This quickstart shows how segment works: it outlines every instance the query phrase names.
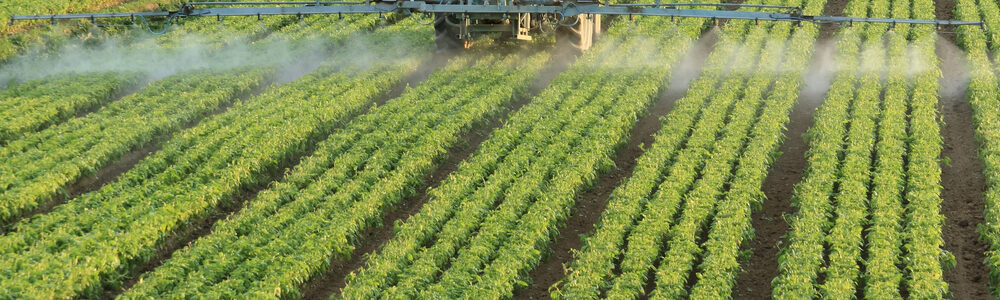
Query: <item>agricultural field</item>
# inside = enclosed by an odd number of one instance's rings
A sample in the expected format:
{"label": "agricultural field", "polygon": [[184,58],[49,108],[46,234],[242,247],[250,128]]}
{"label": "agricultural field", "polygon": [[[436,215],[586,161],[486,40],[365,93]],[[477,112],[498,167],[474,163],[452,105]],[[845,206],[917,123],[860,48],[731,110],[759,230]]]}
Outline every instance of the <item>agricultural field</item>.
{"label": "agricultural field", "polygon": [[[507,40],[509,33],[487,35],[457,49],[442,50],[442,28],[452,19],[394,13],[301,16],[189,17],[169,20],[121,19],[3,22],[0,34],[0,299],[120,298],[493,299],[901,299],[984,299],[1000,297],[1000,67],[1000,5],[991,0],[745,0],[724,2],[742,7],[698,6],[703,10],[767,11],[776,7],[797,7],[805,16],[982,21],[982,26],[863,22],[831,23],[613,15],[578,17],[579,27],[598,32],[587,50],[587,37],[565,43],[567,32],[541,26],[530,41]],[[27,14],[154,11],[177,8],[177,1],[154,0],[0,1],[0,19]],[[288,5],[257,0],[238,7]],[[646,2],[615,0],[601,5],[641,4]]]}

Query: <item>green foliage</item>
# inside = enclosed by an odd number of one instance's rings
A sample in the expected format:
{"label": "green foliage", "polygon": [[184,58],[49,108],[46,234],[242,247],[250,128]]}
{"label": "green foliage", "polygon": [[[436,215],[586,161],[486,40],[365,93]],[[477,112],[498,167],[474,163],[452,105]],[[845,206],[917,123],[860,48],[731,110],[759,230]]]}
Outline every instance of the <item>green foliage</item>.
{"label": "green foliage", "polygon": [[459,59],[417,87],[354,120],[319,144],[318,150],[307,158],[274,187],[261,193],[238,214],[216,225],[211,234],[176,254],[160,268],[144,277],[144,281],[126,294],[126,298],[145,298],[159,295],[254,295],[270,297],[297,296],[300,284],[325,270],[332,258],[350,257],[359,234],[368,227],[376,225],[386,211],[401,199],[415,193],[414,189],[464,133],[488,116],[503,111],[502,107],[527,87],[547,58],[544,53],[527,58],[486,58],[467,67],[468,59]]}
{"label": "green foliage", "polygon": [[[576,194],[595,179],[597,170],[610,166],[610,157],[657,90],[673,63],[692,42],[701,25],[693,21],[682,27],[657,26],[657,19],[648,18],[633,24],[621,22],[611,28],[597,45],[559,76],[529,104],[511,116],[504,126],[491,134],[475,153],[438,187],[428,191],[430,199],[420,212],[396,226],[395,236],[357,272],[350,275],[342,296],[346,298],[399,297],[453,297],[486,298],[511,297],[515,287],[527,284],[525,276],[541,259],[558,227],[569,215]],[[631,32],[640,32],[647,36],[627,36]],[[665,63],[653,65],[647,64],[649,60]]]}
{"label": "green foliage", "polygon": [[30,82],[12,87],[0,94],[0,145],[52,125],[64,122],[79,113],[97,108],[107,103],[124,90],[138,83],[140,75],[132,73],[106,73],[66,74]]}
{"label": "green foliage", "polygon": [[52,199],[62,192],[64,188],[86,175],[91,174],[131,150],[147,144],[161,135],[176,131],[186,124],[207,115],[238,97],[246,95],[267,76],[267,71],[253,70],[244,72],[223,73],[200,71],[173,76],[146,87],[137,93],[111,103],[97,111],[84,117],[72,119],[41,131],[27,134],[6,144],[0,152],[0,219],[8,222]]}
{"label": "green foliage", "polygon": [[[866,299],[899,299],[904,292],[912,298],[937,299],[947,296],[947,285],[943,279],[943,266],[949,255],[942,248],[940,202],[940,167],[937,161],[941,151],[940,131],[936,109],[939,71],[934,50],[935,34],[933,26],[899,26],[886,34],[884,25],[868,24],[860,32],[850,28],[843,30],[838,59],[844,62],[810,133],[809,170],[797,187],[795,197],[799,211],[791,223],[792,229],[788,236],[789,246],[782,250],[779,259],[779,277],[774,280],[774,298],[799,299],[820,296],[839,299],[854,297],[861,288]],[[933,3],[927,0],[905,1],[872,1],[851,1],[847,10],[856,14],[867,10],[875,16],[884,16],[891,11],[893,17],[933,18]],[[887,63],[889,71],[883,85],[882,65]],[[862,251],[867,251],[867,259],[862,259]],[[857,84],[856,95],[849,95]],[[861,65],[855,58],[860,54]]]}

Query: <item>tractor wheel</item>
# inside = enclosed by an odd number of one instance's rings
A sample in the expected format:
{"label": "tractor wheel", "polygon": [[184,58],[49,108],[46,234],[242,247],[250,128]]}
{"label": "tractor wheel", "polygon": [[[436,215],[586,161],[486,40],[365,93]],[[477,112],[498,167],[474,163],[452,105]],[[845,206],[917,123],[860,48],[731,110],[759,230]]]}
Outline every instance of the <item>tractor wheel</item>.
{"label": "tractor wheel", "polygon": [[[435,42],[438,51],[455,51],[465,49],[465,42],[459,39],[459,29],[455,26],[449,25],[445,18],[450,18],[451,14],[435,14],[434,28],[435,30]],[[452,18],[453,23],[457,21]]]}
{"label": "tractor wheel", "polygon": [[571,23],[576,22],[571,26],[559,26],[556,30],[556,37],[557,47],[564,48],[572,48],[579,52],[587,50],[593,45],[594,37],[599,30],[599,15],[581,15],[574,19],[565,21]]}

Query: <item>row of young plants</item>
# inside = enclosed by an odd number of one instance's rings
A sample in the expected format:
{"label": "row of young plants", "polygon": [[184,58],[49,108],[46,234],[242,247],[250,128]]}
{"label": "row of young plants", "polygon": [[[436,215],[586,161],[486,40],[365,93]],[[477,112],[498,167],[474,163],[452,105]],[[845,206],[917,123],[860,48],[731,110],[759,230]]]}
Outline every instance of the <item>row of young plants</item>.
{"label": "row of young plants", "polygon": [[988,49],[990,49],[990,53],[995,57],[1000,49],[1000,7],[995,1],[985,0],[978,0],[978,9],[981,19],[977,18],[985,23],[986,29]]}
{"label": "row of young plants", "polygon": [[[744,22],[734,22],[728,24],[716,50],[710,56],[706,73],[688,89],[686,96],[677,102],[695,107],[692,113],[698,114],[698,108],[704,109],[700,116],[692,116],[697,122],[677,130],[682,133],[691,132],[686,144],[701,150],[680,151],[681,141],[672,149],[658,149],[659,140],[648,153],[668,155],[658,158],[666,161],[663,168],[671,168],[667,165],[672,160],[697,160],[709,153],[704,148],[713,143],[734,103],[741,94],[741,88],[746,82],[747,76],[755,66],[767,33],[765,28],[750,27]],[[605,292],[608,297],[637,297],[643,294],[643,287],[659,253],[662,236],[655,231],[668,228],[661,225],[672,216],[666,200],[658,194],[647,202],[634,200],[648,197],[626,199],[629,203],[609,204],[609,209],[602,219],[594,236],[607,236],[609,230],[618,231],[616,227],[624,225],[631,227],[613,240],[600,239],[592,243],[617,242],[616,248],[626,248],[610,252],[620,254],[620,274],[614,276],[610,274],[612,265],[610,261],[604,261],[597,265],[607,267],[599,272],[580,272],[572,267],[565,291],[555,292],[561,297],[573,298],[582,296],[595,297],[602,292],[598,287],[605,286],[611,289]],[[593,257],[604,256],[608,259],[615,258],[593,251],[600,249],[591,245],[591,239],[587,239],[587,246],[573,264],[579,266]],[[687,170],[686,174],[697,173],[697,164],[677,163],[674,168]],[[621,208],[646,205],[642,210],[633,209],[633,214],[621,216]],[[735,64],[729,72],[740,75],[721,78],[720,74],[729,63]],[[663,129],[662,134],[676,134],[673,128],[685,124],[669,124]],[[580,283],[594,281],[596,276],[606,282],[592,286],[581,286]],[[645,191],[635,191],[649,196],[652,192],[654,184],[650,184]],[[673,184],[686,185],[694,178],[676,180]],[[640,224],[634,225],[642,215],[646,215]],[[724,91],[716,93],[717,83]],[[745,35],[747,40],[741,46],[741,40]],[[670,115],[687,111],[677,110]],[[735,57],[740,57],[738,61],[729,61]],[[662,139],[667,143],[674,142],[668,139]],[[657,176],[664,171],[656,170]],[[672,158],[672,153],[677,153],[676,158]],[[642,212],[649,208],[648,215]],[[628,243],[628,247],[623,247],[624,243]],[[611,220],[608,216],[617,217]]]}
{"label": "row of young plants", "polygon": [[[779,256],[779,276],[774,282],[773,296],[780,299],[811,297],[850,298],[862,291],[867,299],[894,299],[905,295],[916,298],[943,298],[948,292],[942,273],[951,258],[943,249],[942,229],[943,217],[940,213],[940,169],[938,162],[942,144],[936,109],[939,72],[935,51],[935,32],[932,26],[898,26],[887,33],[884,25],[868,24],[862,34],[851,27],[843,29],[838,60],[845,63],[834,82],[809,134],[810,140],[809,167],[805,178],[796,187],[795,199],[799,212],[790,222],[793,230],[786,236],[790,244]],[[897,0],[891,3],[887,1],[852,1],[848,6],[849,14],[860,14],[867,11],[873,16],[911,17],[932,19],[934,8],[932,1]],[[887,64],[889,70],[883,86],[882,64]],[[862,68],[854,57],[860,49]],[[884,38],[888,39],[887,48],[883,48]],[[850,95],[856,84],[856,95]],[[862,44],[860,34],[866,35]]]}
{"label": "row of young plants", "polygon": [[[259,84],[270,77],[270,71],[238,69],[223,71],[197,71],[176,75],[139,90],[136,94],[128,96],[82,118],[76,118],[38,132],[22,135],[19,139],[10,141],[0,152],[0,170],[5,171],[0,177],[0,223],[12,223],[39,206],[65,195],[65,189],[84,176],[95,173],[128,152],[151,142],[215,111],[237,98],[249,95]],[[213,32],[213,27],[205,26],[175,32],[170,35],[178,39],[193,32]],[[248,33],[230,37],[218,36],[218,46],[239,41],[239,37],[252,35]],[[109,76],[135,76],[135,74],[117,73]],[[21,108],[41,112],[40,108],[32,106]],[[343,37],[350,36],[351,32],[343,31]],[[132,47],[142,47],[141,43]]]}
{"label": "row of young plants", "polygon": [[[774,65],[773,69],[761,68],[750,81],[759,83],[756,89],[751,85],[742,101],[764,98],[758,113],[749,113],[754,123],[741,124],[732,116],[720,145],[734,145],[730,147],[716,147],[715,154],[702,170],[702,177],[686,196],[687,200],[680,221],[674,227],[670,247],[657,271],[657,287],[653,295],[671,298],[687,295],[695,299],[714,299],[731,297],[733,287],[739,272],[740,248],[743,241],[753,236],[751,217],[752,210],[765,200],[761,189],[770,165],[777,157],[779,147],[784,137],[782,132],[789,120],[788,116],[797,100],[802,83],[802,76],[811,61],[813,45],[818,33],[818,25],[807,24],[794,29],[793,33],[788,33],[790,24],[777,24],[770,35],[780,41],[765,48],[761,60],[761,66]],[[806,13],[821,14],[826,1],[786,1],[786,5],[801,6]],[[694,265],[676,264],[683,258],[687,264],[700,260],[694,278],[695,282],[686,282]],[[707,209],[700,218],[689,222],[686,217],[696,208]],[[696,247],[698,236],[702,235],[699,230],[707,230],[708,239]],[[732,137],[730,130],[751,124],[752,128],[737,129],[736,137],[742,134],[745,138]],[[731,157],[720,162],[725,152],[733,152]],[[743,145],[729,141],[729,139],[743,140]],[[679,233],[683,233],[687,240],[678,240]],[[685,289],[685,284],[690,285],[690,294]],[[708,204],[693,204],[700,200]]]}
{"label": "row of young plants", "polygon": [[[821,266],[824,262],[826,233],[832,225],[830,218],[833,207],[830,199],[834,192],[834,187],[841,166],[839,158],[844,149],[849,119],[860,67],[859,56],[864,30],[869,24],[861,24],[841,29],[837,43],[837,60],[838,71],[821,106],[816,111],[813,124],[806,133],[810,149],[806,154],[809,163],[802,180],[796,185],[792,205],[798,210],[788,221],[791,228],[785,237],[789,245],[782,249],[778,257],[779,276],[773,280],[773,297],[778,299],[813,298],[818,295],[817,284]],[[843,15],[858,17],[867,17],[869,0],[856,0],[848,3]]]}
{"label": "row of young plants", "polygon": [[[715,299],[731,297],[733,287],[740,271],[741,245],[745,240],[753,237],[751,214],[755,208],[759,209],[764,198],[761,189],[771,164],[777,159],[779,147],[784,138],[783,132],[789,121],[789,115],[798,98],[800,89],[803,85],[803,74],[810,64],[819,27],[814,24],[804,24],[795,30],[787,44],[780,73],[770,75],[777,77],[771,87],[757,121],[749,133],[749,139],[736,164],[732,179],[728,182],[729,188],[716,205],[716,209],[707,239],[703,244],[704,252],[690,294],[690,298],[701,299]],[[804,13],[821,14],[826,1],[806,1],[803,5]]]}
{"label": "row of young plants", "polygon": [[[158,151],[142,161],[115,182],[71,200],[48,213],[19,224],[14,231],[0,237],[0,290],[4,296],[58,298],[95,296],[102,290],[119,285],[156,254],[171,237],[215,212],[219,206],[233,203],[240,194],[270,182],[279,168],[293,163],[332,131],[363,110],[417,68],[418,60],[412,57],[385,66],[375,65],[368,69],[338,69],[339,61],[306,78],[269,90],[261,95],[238,103],[224,113],[207,119],[192,128],[178,133]],[[416,35],[410,49],[414,55],[430,53],[432,43],[423,35]],[[385,37],[386,44],[398,43],[407,37]],[[171,120],[177,116],[160,116]]]}
{"label": "row of young plants", "polygon": [[[394,237],[376,254],[370,257],[364,268],[348,276],[348,283],[340,295],[345,298],[396,297],[462,297],[479,298],[512,297],[515,287],[526,284],[525,276],[541,259],[559,224],[568,216],[576,193],[595,179],[598,170],[611,167],[610,157],[669,73],[670,68],[701,30],[700,26],[659,26],[655,17],[632,23],[622,22],[612,26],[599,43],[568,70],[555,78],[550,86],[494,133],[481,147],[438,187],[428,191],[430,199],[419,212],[397,226]],[[656,64],[638,61],[639,57],[660,62]],[[626,36],[639,31],[643,36]]]}
{"label": "row of young plants", "polygon": [[263,192],[241,212],[216,226],[211,234],[178,253],[162,267],[124,295],[130,298],[146,298],[160,295],[252,295],[264,297],[282,297],[297,296],[301,283],[322,273],[333,258],[349,258],[361,231],[378,224],[384,212],[401,199],[413,195],[423,179],[466,131],[492,114],[501,113],[504,106],[529,86],[549,55],[542,53],[524,57],[513,55],[502,58],[485,58],[468,66],[466,59],[459,59],[449,67],[434,74],[418,87],[357,119],[322,143],[317,151],[273,188]]}
{"label": "row of young plants", "polygon": [[[791,24],[778,24],[773,27],[756,72],[750,74],[755,54],[738,55],[750,64],[735,69],[703,113],[683,150],[676,140],[689,130],[672,128],[679,123],[668,122],[651,149],[644,154],[631,179],[615,191],[594,235],[586,240],[584,250],[578,253],[563,287],[555,286],[554,296],[569,298],[595,298],[602,295],[613,298],[635,298],[645,294],[646,277],[659,261],[654,288],[649,296],[656,298],[690,297],[712,299],[729,297],[738,266],[739,244],[750,228],[750,205],[761,201],[757,199],[770,159],[781,140],[781,131],[797,95],[800,74],[808,64],[816,29],[812,25],[793,36],[791,59],[784,65],[779,64]],[[697,243],[697,237],[712,215],[718,218],[712,226],[697,283],[687,282],[701,248]],[[710,55],[706,74],[689,89],[688,96],[678,102],[681,106],[689,97],[702,98],[698,88],[714,89],[711,73],[713,61]],[[761,39],[767,32],[758,28],[750,34],[743,49],[761,49]],[[730,184],[732,194],[718,204],[711,203],[722,194],[723,184]],[[742,157],[735,181],[730,182],[733,164],[737,157]],[[807,4],[808,11],[820,11],[824,5],[821,0]],[[715,52],[722,53],[728,49],[738,48],[726,44],[725,38]],[[676,226],[669,228],[683,203],[687,199]],[[772,84],[771,94],[764,105],[764,93]],[[784,76],[776,76],[779,67],[787,72]],[[733,106],[726,124],[727,105]],[[690,119],[672,113],[668,118]],[[790,79],[779,85],[772,79]],[[729,102],[741,95],[741,99],[734,105]],[[612,275],[612,268],[621,270],[619,275]],[[746,142],[748,152],[740,155]],[[762,114],[760,121],[756,122],[758,111]],[[601,286],[609,286],[611,290],[603,291]],[[615,260],[622,261],[616,268]],[[708,85],[700,84],[707,79]]]}
{"label": "row of young plants", "polygon": [[[902,297],[900,287],[903,280],[903,270],[898,266],[902,264],[903,223],[904,209],[903,197],[906,180],[905,161],[907,154],[907,117],[909,93],[911,86],[907,77],[909,56],[907,47],[910,28],[909,24],[901,24],[891,33],[887,35],[887,71],[884,93],[882,99],[882,112],[878,120],[878,139],[876,143],[869,204],[870,220],[865,238],[867,257],[864,261],[863,288],[866,299],[898,299]],[[894,18],[910,18],[911,4],[909,0],[893,0],[890,14]]]}
{"label": "row of young plants", "polygon": [[139,83],[141,76],[135,73],[123,73],[108,72],[100,73],[65,74],[39,80],[12,87],[0,93],[0,145],[55,124],[61,123],[82,113],[95,109],[113,100],[118,96]]}
{"label": "row of young plants", "polygon": [[[941,298],[949,295],[948,286],[944,278],[944,270],[955,265],[954,256],[944,250],[943,227],[945,217],[941,214],[941,176],[940,157],[943,147],[938,109],[939,81],[942,76],[936,52],[937,32],[933,26],[917,25],[911,31],[911,47],[915,49],[917,63],[911,63],[911,73],[915,73],[910,101],[909,140],[909,152],[907,157],[905,198],[906,208],[906,224],[903,230],[906,278],[904,286],[911,298]],[[914,0],[913,17],[920,19],[932,19],[935,15],[935,3],[931,0]]]}
{"label": "row of young plants", "polygon": [[[987,189],[984,194],[985,207],[984,222],[979,228],[981,239],[989,246],[984,263],[990,270],[991,293],[995,296],[1000,294],[1000,133],[997,129],[1000,124],[1000,114],[996,113],[996,108],[1000,106],[1000,94],[997,89],[1000,84],[991,66],[987,35],[977,28],[959,27],[958,41],[966,51],[970,80],[967,98],[973,108],[975,132],[979,143],[979,155],[983,163]],[[982,20],[980,14],[982,7],[970,0],[956,0],[955,14],[958,19],[975,21]]]}
{"label": "row of young plants", "polygon": [[82,177],[95,172],[129,151],[144,145],[165,134],[179,130],[186,124],[209,114],[239,97],[246,96],[269,76],[269,72],[258,70],[245,70],[236,72],[196,71],[172,76],[142,89],[137,93],[111,103],[97,111],[80,118],[75,118],[35,133],[29,133],[18,139],[8,142],[0,151],[0,219],[9,222],[64,193],[66,187]]}
{"label": "row of young plants", "polygon": [[[856,294],[857,286],[862,260],[861,252],[864,247],[864,227],[869,217],[868,210],[870,200],[868,196],[871,187],[872,161],[875,143],[879,137],[877,119],[881,112],[882,85],[881,78],[885,65],[886,52],[883,39],[888,27],[870,23],[866,29],[860,55],[861,66],[856,94],[852,103],[845,144],[840,160],[841,165],[837,179],[838,185],[836,192],[832,194],[832,211],[833,217],[825,237],[827,249],[826,268],[822,271],[825,277],[818,287],[822,295],[833,298],[841,298]],[[890,0],[874,0],[868,4],[869,15],[873,17],[887,17],[890,9]]]}
{"label": "row of young plants", "polygon": [[[639,215],[643,201],[633,201],[637,199],[645,199],[654,186],[658,184],[660,169],[664,167],[655,164],[666,164],[681,145],[696,122],[703,125],[700,135],[696,129],[692,135],[710,136],[714,137],[718,129],[714,124],[721,122],[725,116],[731,102],[723,101],[713,102],[714,105],[704,109],[705,115],[699,117],[699,112],[705,107],[705,102],[720,81],[725,69],[738,50],[748,49],[740,47],[739,40],[746,32],[746,24],[730,23],[723,29],[724,33],[718,47],[711,54],[702,75],[688,90],[687,96],[679,100],[677,106],[666,118],[664,124],[672,124],[662,129],[655,142],[642,156],[631,179],[615,190],[596,232],[586,240],[584,250],[578,254],[562,287],[557,289],[553,296],[569,298],[593,298],[601,294],[603,289],[610,287],[613,264],[616,255],[621,254],[620,248],[624,242],[624,236],[635,221],[635,217]],[[651,268],[647,267],[645,273],[635,269],[636,279],[629,282],[646,281],[637,276],[645,276]],[[764,30],[757,30],[756,41],[758,45],[764,36]],[[754,60],[746,59],[743,64],[754,64]],[[728,82],[732,86],[737,86],[743,82]],[[751,57],[756,55],[756,49],[749,48],[755,52],[745,56]],[[622,286],[617,279],[616,286],[620,292]],[[745,65],[736,69],[749,68]],[[628,272],[623,266],[622,273]]]}
{"label": "row of young plants", "polygon": [[[747,142],[747,135],[761,108],[764,94],[775,78],[773,74],[778,71],[785,44],[791,29],[791,24],[782,23],[773,25],[764,33],[765,43],[745,47],[761,52],[756,59],[745,59],[751,62],[757,61],[757,67],[748,66],[732,72],[729,78],[716,91],[713,101],[734,101],[726,119],[718,121],[718,136],[713,135],[705,148],[682,149],[668,172],[664,181],[654,193],[655,204],[666,203],[671,206],[649,206],[649,211],[628,237],[628,248],[624,260],[629,260],[629,252],[634,246],[639,251],[649,237],[663,241],[662,250],[651,253],[649,264],[642,266],[643,270],[655,269],[655,285],[650,293],[651,298],[661,299],[687,296],[687,281],[701,248],[698,242],[701,233],[712,218],[716,200],[722,193],[724,184],[731,178],[733,163]],[[627,292],[631,299],[642,295],[642,283],[637,282]],[[677,215],[659,216],[666,210],[678,211]],[[801,2],[791,1],[783,4],[797,6]],[[728,84],[731,79],[744,83]],[[703,155],[688,155],[696,152],[706,153]],[[692,140],[688,143],[696,144],[702,141]],[[700,168],[688,168],[689,164]]]}
{"label": "row of young plants", "polygon": [[[645,199],[653,187],[659,183],[660,171],[687,138],[694,124],[698,120],[706,98],[719,82],[726,66],[739,48],[738,40],[728,37],[742,34],[746,29],[733,30],[736,25],[728,25],[722,29],[725,33],[717,49],[711,53],[700,78],[692,83],[687,96],[677,101],[676,106],[665,118],[662,123],[672,125],[661,128],[655,142],[640,156],[630,179],[612,192],[607,209],[604,213],[595,233],[584,240],[584,250],[577,253],[567,278],[562,281],[560,287],[555,288],[554,298],[593,298],[601,294],[610,284],[608,280],[615,266],[613,262],[620,253],[620,248],[624,241],[624,236],[630,229],[642,208],[643,201],[634,201],[634,199]],[[712,113],[723,114],[717,110],[706,110]]]}

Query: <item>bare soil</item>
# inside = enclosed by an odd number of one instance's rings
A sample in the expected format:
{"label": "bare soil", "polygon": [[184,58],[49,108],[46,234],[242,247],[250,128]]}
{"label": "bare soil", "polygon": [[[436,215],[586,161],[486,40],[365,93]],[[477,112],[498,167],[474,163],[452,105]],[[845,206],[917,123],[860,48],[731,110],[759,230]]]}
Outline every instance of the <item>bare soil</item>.
{"label": "bare soil", "polygon": [[966,97],[966,89],[968,82],[968,72],[961,52],[955,53],[958,48],[946,40],[938,40],[937,55],[943,59],[939,109],[944,122],[941,133],[944,140],[944,147],[941,155],[947,163],[942,163],[942,205],[941,210],[946,219],[943,230],[945,243],[944,248],[955,256],[956,265],[944,274],[954,299],[987,299],[990,295],[988,289],[988,269],[983,263],[987,247],[979,238],[976,227],[984,221],[984,202],[985,182],[982,163],[977,154],[977,144],[974,131],[972,109]]}
{"label": "bare soil", "polygon": [[[458,144],[449,149],[448,154],[435,170],[424,179],[425,184],[419,188],[417,194],[404,199],[382,218],[381,227],[371,227],[363,231],[353,252],[348,260],[333,258],[327,271],[303,284],[302,293],[304,299],[326,299],[339,292],[346,284],[346,276],[365,264],[365,253],[373,253],[394,236],[393,227],[384,224],[393,224],[397,221],[401,221],[418,212],[429,199],[426,191],[440,185],[444,179],[457,169],[459,163],[467,159],[492,132],[501,126],[510,114],[517,111],[545,88],[558,74],[563,72],[572,61],[570,57],[559,56],[554,58],[547,67],[542,70],[530,89],[523,95],[518,95],[511,104],[508,111],[477,126],[466,135],[463,143]],[[439,53],[438,59],[446,60],[443,56],[452,55],[448,53]]]}

